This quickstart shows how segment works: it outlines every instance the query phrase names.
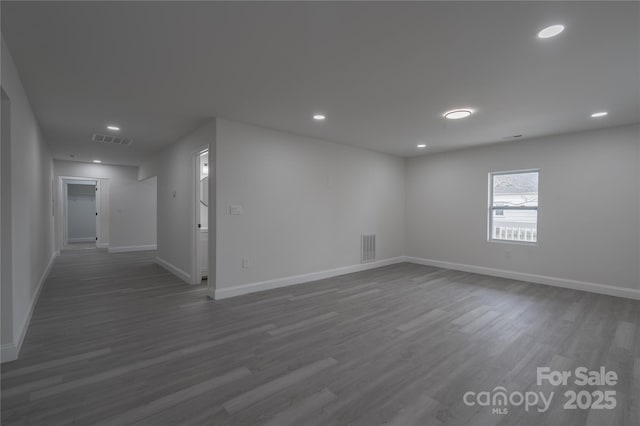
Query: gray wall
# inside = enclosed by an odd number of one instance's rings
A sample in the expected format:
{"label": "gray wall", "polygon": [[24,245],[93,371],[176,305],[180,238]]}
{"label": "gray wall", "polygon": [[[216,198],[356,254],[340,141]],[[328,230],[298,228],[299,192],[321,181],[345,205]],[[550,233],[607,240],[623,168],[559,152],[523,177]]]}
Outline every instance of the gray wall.
{"label": "gray wall", "polygon": [[[209,157],[210,161],[210,208],[215,200],[211,195],[215,189],[214,176],[211,176],[214,159],[211,151],[215,144],[216,121],[212,120],[161,151],[140,166],[138,173],[138,179],[147,179],[157,175],[158,217],[158,258],[177,269],[181,277],[189,282],[196,280],[193,276],[195,265],[194,261],[195,257],[193,235],[196,201],[197,194],[194,189],[195,173],[194,155],[204,149],[210,149]],[[209,229],[209,278],[214,279],[214,271],[212,259],[215,259],[215,229]],[[215,214],[215,209],[209,208],[209,224]]]}
{"label": "gray wall", "polygon": [[[217,244],[218,250],[216,288],[221,289],[268,280],[328,270],[360,263],[360,234],[377,233],[377,260],[403,256],[404,244],[405,179],[403,158],[226,120],[218,118],[216,144],[217,220]],[[242,205],[244,212],[241,216],[228,214],[231,205]],[[242,268],[242,258],[249,259],[249,268]]]}
{"label": "gray wall", "polygon": [[[156,180],[152,179],[142,182],[137,180],[137,168],[133,167],[54,160],[54,167],[55,175],[57,184],[60,177],[76,177],[98,179],[101,185],[100,201],[103,214],[100,218],[100,241],[108,244],[110,249],[119,248],[155,245],[157,240],[157,228],[156,223],[157,217]],[[60,245],[62,241],[62,224],[59,219],[56,229],[56,240]],[[62,204],[57,202],[57,209],[61,214]]]}
{"label": "gray wall", "polygon": [[[224,289],[359,264],[359,235],[366,232],[378,234],[378,260],[405,255],[410,257],[634,289],[640,288],[640,220],[639,129],[637,125],[507,143],[406,159],[217,118],[163,151],[140,168],[140,179],[158,172],[158,230],[159,256],[189,276],[193,265],[191,233],[193,154],[209,142],[215,143],[215,158],[211,159],[211,197],[217,207],[210,209],[210,220],[215,220],[217,233],[209,243],[218,254],[210,254],[210,265],[215,265],[215,288]],[[540,168],[539,244],[533,245],[487,242],[488,178],[489,172]],[[229,215],[230,205],[242,205],[244,215]],[[249,268],[242,268],[242,259],[249,259]]]}
{"label": "gray wall", "polygon": [[[1,48],[1,85],[10,101],[10,130],[11,134],[10,159],[3,158],[3,164],[8,159],[11,165],[21,165],[10,169],[11,187],[10,193],[11,223],[11,281],[7,283],[3,275],[2,286],[11,286],[12,310],[2,312],[3,329],[10,323],[13,334],[10,339],[2,339],[2,356],[4,361],[9,356],[16,354],[26,330],[27,323],[44,276],[54,256],[52,202],[52,157],[38,126],[9,50],[2,39]],[[4,246],[2,252],[4,258],[7,254]]]}
{"label": "gray wall", "polygon": [[[527,273],[614,286],[639,289],[640,229],[639,199],[640,193],[639,161],[640,127],[636,125],[508,143],[407,159],[407,200],[406,255],[418,258]],[[488,172],[540,168],[539,199],[539,243],[534,245],[487,242]]]}
{"label": "gray wall", "polygon": [[[209,231],[209,278],[219,289],[360,264],[360,234],[375,232],[378,236],[378,259],[392,258],[403,255],[404,239],[404,160],[393,156],[221,119],[216,119],[183,138],[144,163],[139,170],[139,179],[158,175],[158,257],[175,268],[186,281],[192,281],[193,261],[192,221],[193,211],[193,154],[203,148],[210,147],[210,196],[209,223],[217,223]],[[243,205],[244,215],[229,215],[230,205]],[[243,258],[249,259],[249,268],[242,268]]]}

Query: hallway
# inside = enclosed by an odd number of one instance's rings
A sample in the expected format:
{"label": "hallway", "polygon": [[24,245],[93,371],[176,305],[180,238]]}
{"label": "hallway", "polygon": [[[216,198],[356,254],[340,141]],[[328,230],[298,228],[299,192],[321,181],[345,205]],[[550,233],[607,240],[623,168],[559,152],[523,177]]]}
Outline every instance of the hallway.
{"label": "hallway", "polygon": [[595,369],[602,365],[619,373],[617,404],[625,409],[614,412],[564,411],[559,396],[547,411],[534,418],[567,424],[634,424],[638,419],[639,369],[640,302],[406,263],[216,302],[206,299],[206,286],[188,286],[153,263],[155,252],[116,254],[97,250],[65,252],[58,258],[42,292],[18,361],[2,365],[2,425],[125,424],[165,425],[182,424],[286,425],[329,424],[522,424],[531,419],[530,413],[514,411],[509,418],[483,414],[463,404],[461,396],[467,390],[491,389],[498,385],[526,389],[535,384],[536,366],[570,369],[582,365]]}
{"label": "hallway", "polygon": [[[88,418],[79,423],[92,423],[103,416],[99,414],[110,407],[109,400],[117,406],[135,395],[144,395],[144,389],[157,391],[161,385],[151,387],[143,367],[154,366],[165,369],[168,361],[177,358],[178,353],[161,362],[149,360],[181,348],[186,338],[198,334],[205,338],[213,335],[205,330],[215,318],[205,314],[214,312],[203,307],[211,300],[206,298],[206,286],[188,286],[178,278],[153,263],[155,252],[108,254],[106,250],[64,250],[57,259],[39,298],[19,360],[2,366],[2,424],[12,424],[14,420],[28,419],[35,424],[62,424],[75,419]],[[193,379],[194,373],[183,369],[181,380]],[[164,374],[156,379],[164,380]],[[223,333],[228,329],[216,330]]]}

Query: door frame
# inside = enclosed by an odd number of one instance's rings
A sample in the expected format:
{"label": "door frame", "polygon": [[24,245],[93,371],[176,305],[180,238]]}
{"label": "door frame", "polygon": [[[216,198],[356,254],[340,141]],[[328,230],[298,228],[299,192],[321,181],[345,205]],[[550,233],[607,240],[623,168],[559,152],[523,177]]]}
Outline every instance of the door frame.
{"label": "door frame", "polygon": [[[192,231],[191,235],[192,251],[192,270],[191,275],[192,279],[191,284],[196,285],[201,284],[202,280],[202,271],[200,259],[201,255],[200,251],[200,229],[197,225],[201,223],[200,212],[200,156],[206,152],[208,153],[211,160],[211,154],[209,146],[202,146],[192,154],[192,201],[191,205],[193,210],[191,226]],[[209,176],[211,176],[211,162],[209,159]],[[210,277],[210,268],[208,268],[208,274]],[[209,223],[209,234],[211,227]],[[208,183],[211,185],[211,178]]]}
{"label": "door frame", "polygon": [[102,235],[101,219],[105,215],[108,222],[108,213],[103,212],[103,208],[101,200],[102,196],[103,186],[100,178],[73,176],[58,176],[58,199],[59,201],[57,210],[60,213],[58,222],[59,236],[59,240],[56,245],[58,251],[66,247],[68,243],[68,219],[67,215],[68,209],[68,193],[67,189],[69,184],[87,183],[91,184],[95,184],[96,188],[95,206],[96,212],[96,238],[95,245],[99,248],[105,245],[104,239]]}
{"label": "door frame", "polygon": [[100,233],[99,196],[100,193],[99,180],[93,179],[63,179],[63,193],[64,197],[63,210],[63,248],[69,245],[68,236],[68,189],[69,185],[78,184],[90,184],[95,185],[95,207],[96,213],[95,218],[95,231],[96,235],[94,244],[97,246]]}

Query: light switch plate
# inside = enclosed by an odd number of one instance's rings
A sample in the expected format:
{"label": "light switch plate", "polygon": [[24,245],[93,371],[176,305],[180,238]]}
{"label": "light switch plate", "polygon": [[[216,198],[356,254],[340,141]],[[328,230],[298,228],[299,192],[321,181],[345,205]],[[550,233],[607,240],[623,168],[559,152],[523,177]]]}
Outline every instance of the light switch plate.
{"label": "light switch plate", "polygon": [[241,205],[231,205],[230,208],[230,214],[233,215],[242,215],[243,213],[243,209]]}

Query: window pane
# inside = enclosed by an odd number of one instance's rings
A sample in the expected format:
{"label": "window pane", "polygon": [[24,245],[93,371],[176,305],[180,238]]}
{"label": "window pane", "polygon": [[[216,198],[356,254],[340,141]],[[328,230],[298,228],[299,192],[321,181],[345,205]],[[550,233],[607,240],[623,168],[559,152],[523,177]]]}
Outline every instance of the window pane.
{"label": "window pane", "polygon": [[491,239],[531,242],[537,242],[537,210],[499,210],[495,209],[491,211],[492,217]]}
{"label": "window pane", "polygon": [[494,207],[504,207],[508,206],[515,207],[538,207],[538,172],[527,172],[525,173],[503,174],[493,175],[492,186],[493,184],[493,198],[492,202]]}

